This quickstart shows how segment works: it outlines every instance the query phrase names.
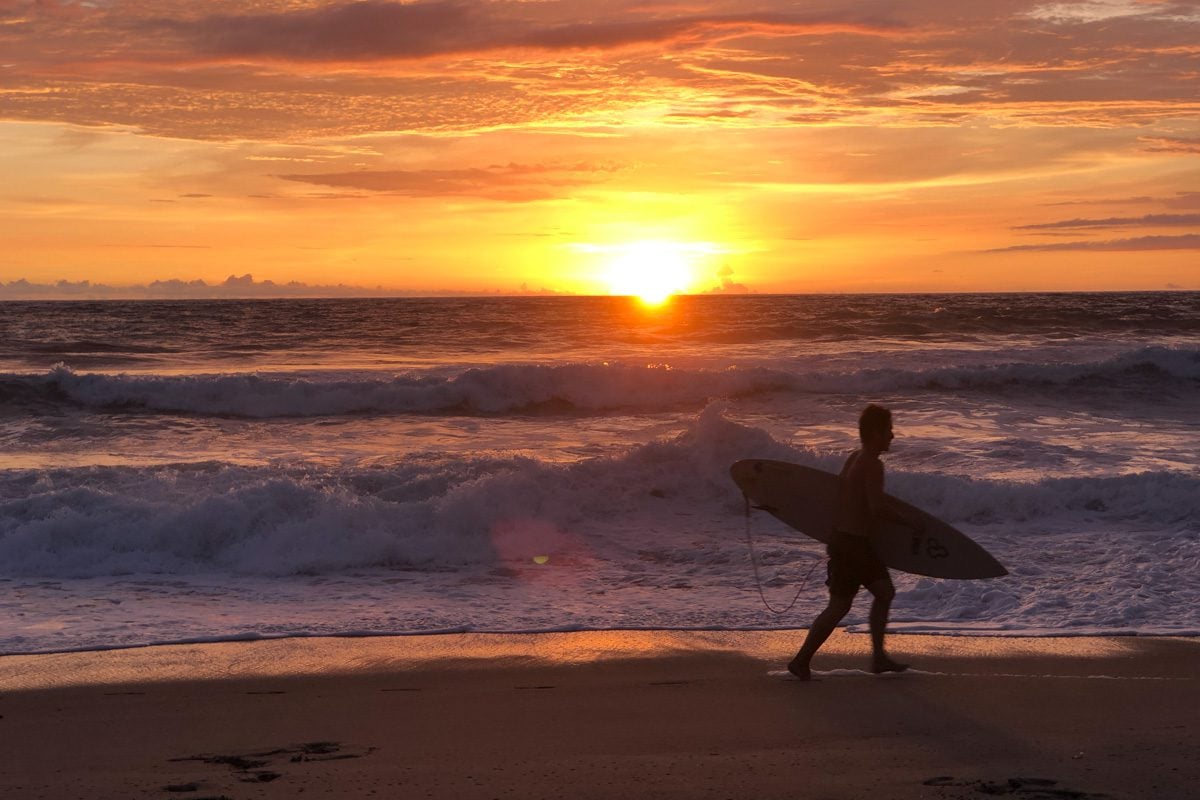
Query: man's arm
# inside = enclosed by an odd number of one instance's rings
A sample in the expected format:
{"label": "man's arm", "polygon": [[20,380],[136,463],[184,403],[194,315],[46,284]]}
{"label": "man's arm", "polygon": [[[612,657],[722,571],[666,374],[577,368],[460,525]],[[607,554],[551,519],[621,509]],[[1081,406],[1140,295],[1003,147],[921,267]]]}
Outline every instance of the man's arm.
{"label": "man's arm", "polygon": [[865,479],[866,497],[870,514],[875,522],[889,521],[919,532],[925,529],[924,524],[910,515],[892,505],[884,493],[884,470],[881,461],[876,460],[868,464]]}

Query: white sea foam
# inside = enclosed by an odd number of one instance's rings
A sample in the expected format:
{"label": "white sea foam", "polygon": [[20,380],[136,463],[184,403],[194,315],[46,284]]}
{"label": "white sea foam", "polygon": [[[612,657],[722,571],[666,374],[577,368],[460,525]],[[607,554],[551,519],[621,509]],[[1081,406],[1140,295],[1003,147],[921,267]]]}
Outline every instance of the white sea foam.
{"label": "white sea foam", "polygon": [[[45,587],[83,586],[125,604],[133,593],[151,614],[135,641],[179,639],[179,631],[161,627],[196,593],[236,609],[253,596],[259,614],[274,610],[261,635],[333,632],[408,632],[431,629],[514,630],[621,627],[737,628],[802,626],[824,598],[815,580],[791,617],[773,618],[759,604],[745,550],[742,500],[727,475],[728,464],[742,457],[773,457],[836,469],[835,458],[778,442],[761,430],[729,421],[713,405],[681,436],[636,447],[624,455],[559,465],[523,458],[467,459],[341,471],[238,467],[215,463],[156,468],[97,468],[36,473],[1,472],[0,563],[7,582],[38,603],[7,603],[9,613],[70,615]],[[1200,478],[1179,474],[1130,475],[1098,480],[1054,479],[1031,483],[972,481],[933,474],[895,474],[892,490],[969,531],[1011,568],[1012,576],[991,581],[944,581],[899,575],[895,619],[968,634],[972,625],[992,632],[1199,631],[1200,590],[1178,577],[1200,570]],[[751,520],[768,597],[789,595],[821,548],[757,513]],[[44,648],[73,641],[69,632],[22,630],[4,649]],[[293,610],[279,608],[280,585],[294,588],[307,580],[322,584],[316,597],[292,597]],[[146,590],[147,580],[176,587],[168,591]],[[112,634],[91,631],[83,647]]]}
{"label": "white sea foam", "polygon": [[[245,467],[215,463],[148,468],[103,467],[34,473],[0,472],[6,500],[0,502],[0,570],[9,575],[78,576],[211,570],[268,575],[331,571],[370,566],[456,566],[489,562],[503,556],[496,538],[515,520],[539,521],[546,548],[555,545],[554,531],[576,524],[597,524],[613,513],[651,517],[665,505],[728,518],[739,498],[727,475],[728,464],[742,457],[779,457],[836,470],[834,459],[774,441],[764,432],[724,420],[714,406],[683,436],[637,447],[624,456],[557,465],[526,458],[464,459],[349,470],[300,470],[293,467]],[[1127,540],[1139,531],[1188,530],[1200,527],[1200,477],[1166,472],[1083,479],[1053,478],[1032,482],[972,480],[936,474],[902,473],[892,475],[891,490],[956,525],[1025,530],[1045,540],[1083,528],[1118,529]],[[603,531],[599,525],[591,546],[603,550]],[[1149,554],[1171,561],[1177,553],[1163,551]]]}

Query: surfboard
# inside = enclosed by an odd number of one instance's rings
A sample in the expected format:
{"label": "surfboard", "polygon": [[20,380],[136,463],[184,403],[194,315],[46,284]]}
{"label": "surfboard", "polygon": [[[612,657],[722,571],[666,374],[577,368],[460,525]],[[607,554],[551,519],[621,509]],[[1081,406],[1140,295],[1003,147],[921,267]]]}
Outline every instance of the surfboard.
{"label": "surfboard", "polygon": [[[886,494],[889,501],[922,525],[919,531],[891,521],[880,524],[872,537],[872,545],[880,558],[888,567],[915,574],[943,578],[972,579],[998,577],[1008,574],[1006,568],[970,537],[930,514]],[[753,507],[765,510],[791,527],[821,542],[827,543],[832,533],[839,476],[821,470],[781,461],[749,459],[736,462],[730,469],[731,476]]]}

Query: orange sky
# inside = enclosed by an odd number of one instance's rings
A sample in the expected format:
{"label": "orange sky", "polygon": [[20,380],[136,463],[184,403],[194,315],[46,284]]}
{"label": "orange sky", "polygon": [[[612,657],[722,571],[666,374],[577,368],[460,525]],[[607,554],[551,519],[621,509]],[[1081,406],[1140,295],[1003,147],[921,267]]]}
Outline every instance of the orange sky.
{"label": "orange sky", "polygon": [[1200,7],[1194,1],[974,2],[935,0],[776,2],[453,0],[426,2],[0,0],[0,298],[49,292],[59,280],[128,288],[166,280],[220,282],[230,275],[317,287],[339,284],[398,291],[637,293],[639,280],[689,291],[938,291],[1200,288]]}

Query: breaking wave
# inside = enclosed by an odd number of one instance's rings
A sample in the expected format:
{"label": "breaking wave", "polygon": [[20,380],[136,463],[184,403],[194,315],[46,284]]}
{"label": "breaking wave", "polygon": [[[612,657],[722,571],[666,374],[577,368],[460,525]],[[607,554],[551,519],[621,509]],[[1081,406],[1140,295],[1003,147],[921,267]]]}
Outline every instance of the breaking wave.
{"label": "breaking wave", "polygon": [[770,392],[815,393],[891,393],[905,391],[1011,392],[1077,389],[1093,392],[1137,390],[1186,391],[1200,387],[1200,349],[1147,347],[1095,362],[1051,364],[1017,363],[981,366],[949,366],[918,370],[868,369],[844,372],[755,367],[717,370],[675,369],[665,365],[568,364],[564,365],[506,365],[467,370],[451,377],[428,374],[351,378],[312,373],[302,375],[230,374],[180,376],[82,373],[61,365],[42,375],[0,374],[0,409],[28,411],[64,405],[121,412],[184,413],[255,418],[332,416],[351,414],[589,414],[628,411],[648,412],[699,409],[713,399],[747,397]]}
{"label": "breaking wave", "polygon": [[[147,468],[107,467],[0,473],[0,498],[0,519],[0,575],[86,577],[143,573],[183,574],[209,572],[256,575],[327,573],[370,567],[443,570],[583,546],[595,558],[617,562],[631,558],[627,545],[610,538],[614,518],[625,522],[615,528],[654,530],[654,546],[697,568],[728,569],[728,555],[710,565],[714,553],[694,546],[692,527],[676,515],[680,508],[726,524],[734,532],[742,525],[743,503],[728,475],[729,464],[746,457],[780,458],[836,471],[839,458],[780,443],[763,430],[727,420],[713,404],[679,436],[634,447],[622,455],[563,465],[526,458],[412,458],[390,466],[325,470],[204,463]],[[1017,530],[1022,559],[1031,559],[1055,534],[1082,528],[1184,532],[1171,541],[1194,552],[1200,533],[1200,477],[1181,473],[1153,472],[1101,478],[1045,479],[1029,483],[967,479],[936,474],[898,472],[889,479],[890,491],[956,525]],[[1110,537],[1102,546],[1121,548],[1121,539]]]}

